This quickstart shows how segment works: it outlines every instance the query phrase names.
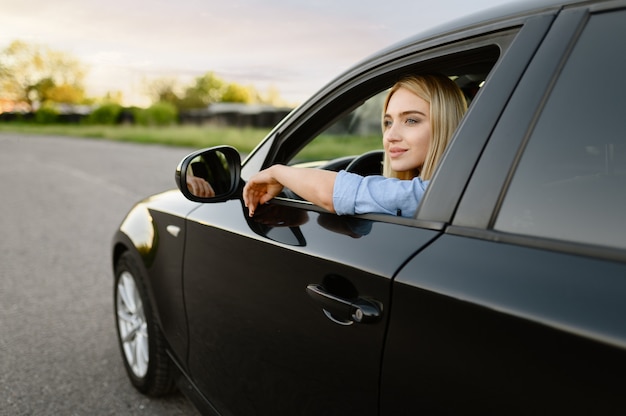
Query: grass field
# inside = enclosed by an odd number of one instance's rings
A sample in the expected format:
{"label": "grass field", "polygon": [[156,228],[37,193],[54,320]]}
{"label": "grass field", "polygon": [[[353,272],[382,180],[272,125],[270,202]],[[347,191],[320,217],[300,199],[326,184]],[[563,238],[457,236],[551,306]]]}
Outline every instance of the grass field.
{"label": "grass field", "polygon": [[[264,137],[269,133],[271,129],[253,128],[181,126],[161,127],[129,126],[69,125],[42,125],[19,123],[5,123],[0,123],[0,132],[10,132],[26,134],[40,134],[79,137],[90,139],[96,139],[197,148],[202,148],[220,145],[229,145],[235,147],[241,154],[246,154],[253,150]],[[315,139],[299,156],[305,160],[322,160],[329,159],[350,154],[357,155],[376,148],[381,148],[381,136],[364,136],[324,135]]]}
{"label": "grass field", "polygon": [[249,152],[269,133],[270,129],[205,127],[189,126],[156,127],[134,126],[66,125],[43,125],[16,123],[0,123],[0,132],[12,132],[28,134],[42,134],[89,138],[141,143],[147,143],[186,147],[201,148],[227,144],[237,148],[243,153]]}

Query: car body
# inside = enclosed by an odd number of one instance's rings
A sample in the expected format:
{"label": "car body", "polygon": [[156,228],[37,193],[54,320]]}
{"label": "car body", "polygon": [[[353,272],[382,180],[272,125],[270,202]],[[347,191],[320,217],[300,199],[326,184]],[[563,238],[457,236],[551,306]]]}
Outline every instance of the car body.
{"label": "car body", "polygon": [[[626,66],[622,43],[626,35],[626,0],[566,3],[548,2],[511,5],[428,32],[376,54],[341,75],[282,120],[241,164],[237,150],[227,146],[201,150],[182,160],[175,173],[179,189],[152,196],[134,206],[114,235],[112,250],[118,330],[123,359],[133,385],[149,396],[169,392],[176,382],[204,414],[225,415],[606,414],[626,414],[626,84],[621,82]],[[462,86],[471,103],[413,218],[373,214],[337,217],[287,191],[250,218],[240,196],[244,182],[260,169],[278,163],[352,170],[365,175],[380,162],[380,97],[400,76],[423,72],[445,73]],[[351,148],[327,158],[314,156],[317,142],[345,140],[346,133],[372,145],[360,158],[350,154]],[[199,198],[188,191],[185,178],[193,173],[214,181],[216,197]]]}

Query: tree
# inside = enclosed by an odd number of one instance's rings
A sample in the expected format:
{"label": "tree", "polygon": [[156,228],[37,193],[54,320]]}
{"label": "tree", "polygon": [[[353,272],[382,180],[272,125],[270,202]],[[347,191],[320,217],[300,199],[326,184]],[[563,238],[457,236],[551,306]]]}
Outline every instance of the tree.
{"label": "tree", "polygon": [[77,60],[64,52],[54,51],[48,48],[15,40],[0,53],[0,97],[14,101],[26,103],[32,108],[35,104],[39,105],[49,102],[80,104],[85,98],[83,83],[85,74],[84,66]]}
{"label": "tree", "polygon": [[209,104],[222,101],[222,97],[226,87],[226,83],[212,72],[209,72],[204,75],[196,78],[194,84],[186,89],[180,106],[187,109],[194,108],[203,108],[208,106]]}
{"label": "tree", "polygon": [[222,96],[221,101],[225,102],[246,103],[253,103],[256,93],[252,87],[245,87],[235,83],[229,83],[224,90]]}
{"label": "tree", "polygon": [[177,80],[173,78],[162,78],[156,79],[146,84],[146,90],[153,103],[165,102],[175,105],[179,111],[194,109],[207,108],[210,104],[219,102],[252,103],[256,102],[275,104],[280,101],[278,90],[271,87],[265,99],[253,86],[245,86],[235,83],[228,83],[212,72],[208,72],[196,78],[191,85],[185,88],[184,93],[180,94]]}
{"label": "tree", "polygon": [[285,101],[281,97],[278,88],[271,84],[268,88],[265,94],[258,94],[258,99],[261,103],[276,106],[283,106],[287,105]]}
{"label": "tree", "polygon": [[166,102],[178,106],[178,102],[180,101],[179,94],[177,93],[178,87],[178,82],[175,78],[167,77],[158,78],[146,83],[146,87],[145,88],[153,103]]}

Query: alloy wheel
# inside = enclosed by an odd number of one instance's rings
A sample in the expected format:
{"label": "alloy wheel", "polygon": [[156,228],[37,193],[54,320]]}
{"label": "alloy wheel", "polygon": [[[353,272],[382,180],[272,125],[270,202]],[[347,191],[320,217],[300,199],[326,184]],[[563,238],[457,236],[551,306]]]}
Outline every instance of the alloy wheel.
{"label": "alloy wheel", "polygon": [[126,361],[135,376],[142,379],[147,373],[149,361],[149,354],[148,333],[146,316],[136,282],[131,273],[124,271],[120,276],[117,285],[117,294],[116,298],[117,312],[117,321],[120,340]]}

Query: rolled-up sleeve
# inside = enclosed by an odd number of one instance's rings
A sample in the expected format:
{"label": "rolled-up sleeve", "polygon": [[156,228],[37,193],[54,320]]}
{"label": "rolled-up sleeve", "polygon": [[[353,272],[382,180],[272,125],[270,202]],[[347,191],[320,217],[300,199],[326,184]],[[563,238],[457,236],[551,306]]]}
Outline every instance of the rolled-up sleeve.
{"label": "rolled-up sleeve", "polygon": [[394,215],[400,215],[404,217],[413,217],[422,198],[429,181],[424,181],[419,178],[415,178],[411,180],[402,180],[380,176],[362,176],[344,171],[339,171],[335,181],[333,191],[333,203],[335,211],[338,215],[349,215],[369,213],[380,213]]}

